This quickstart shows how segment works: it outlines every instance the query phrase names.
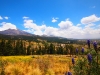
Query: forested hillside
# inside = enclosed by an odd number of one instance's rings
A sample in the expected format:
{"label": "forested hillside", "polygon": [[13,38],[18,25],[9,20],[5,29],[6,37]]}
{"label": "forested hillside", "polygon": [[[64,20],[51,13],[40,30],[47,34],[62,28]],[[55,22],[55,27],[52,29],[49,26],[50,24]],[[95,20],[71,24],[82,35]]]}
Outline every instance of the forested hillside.
{"label": "forested hillside", "polygon": [[45,41],[37,42],[25,40],[6,40],[2,39],[4,40],[0,40],[0,55],[5,55],[3,56],[12,55],[26,55],[41,54],[69,54],[69,53],[73,54],[75,49],[73,45],[69,44],[54,43]]}

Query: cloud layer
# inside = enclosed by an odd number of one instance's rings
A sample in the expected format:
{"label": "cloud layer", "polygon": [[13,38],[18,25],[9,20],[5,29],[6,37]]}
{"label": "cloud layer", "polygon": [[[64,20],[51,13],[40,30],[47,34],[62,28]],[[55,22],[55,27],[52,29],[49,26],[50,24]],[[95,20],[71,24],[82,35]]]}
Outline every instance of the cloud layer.
{"label": "cloud layer", "polygon": [[[38,25],[32,20],[28,18],[29,19],[24,19],[24,27],[28,29],[24,30],[27,31],[37,35],[49,35],[50,37],[50,35],[62,37],[71,38],[79,38],[77,39],[82,38],[80,39],[85,38],[89,38],[87,39],[92,38],[100,38],[100,28],[94,28],[100,25],[95,25],[94,22],[99,21],[100,21],[100,18],[94,15],[90,15],[92,16],[85,17],[81,19],[81,24],[79,24],[75,25],[72,23],[74,22],[72,22],[68,19],[60,22],[58,23],[58,27],[57,28],[48,26],[46,25]],[[84,24],[83,28],[81,25],[82,24]]]}
{"label": "cloud layer", "polygon": [[[96,24],[97,21],[100,21],[100,17],[97,17],[97,16],[93,14],[94,15],[91,15],[87,17],[83,17],[80,21],[81,23],[76,25],[71,21],[69,19],[63,20],[58,23],[58,27],[49,26],[45,24],[39,25],[34,22],[34,20],[33,20],[28,17],[24,16],[23,19],[23,25],[25,29],[23,30],[26,31],[33,34],[38,35],[45,35],[52,36],[50,35],[55,36],[70,38],[84,39],[83,38],[89,39],[96,38],[100,38],[100,24]],[[0,25],[0,31],[2,31],[10,28],[11,29],[17,29],[16,25],[8,22],[1,22]],[[0,15],[0,20],[6,19],[10,19],[7,17],[1,17]]]}

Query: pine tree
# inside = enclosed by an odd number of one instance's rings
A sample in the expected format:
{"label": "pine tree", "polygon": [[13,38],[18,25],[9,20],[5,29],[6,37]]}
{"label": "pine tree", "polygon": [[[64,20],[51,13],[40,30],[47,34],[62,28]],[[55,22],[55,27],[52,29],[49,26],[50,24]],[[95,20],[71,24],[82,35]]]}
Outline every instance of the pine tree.
{"label": "pine tree", "polygon": [[14,53],[12,45],[12,40],[8,40],[6,43],[6,50],[4,55],[7,55],[5,56],[9,55],[13,55]]}
{"label": "pine tree", "polygon": [[68,49],[69,51],[68,47],[70,46],[66,45],[65,44],[65,49],[66,47],[64,54],[68,54]]}
{"label": "pine tree", "polygon": [[35,51],[33,47],[32,49],[32,55],[36,54],[35,53]]}
{"label": "pine tree", "polygon": [[23,43],[22,39],[20,42],[20,45],[19,50],[20,48],[21,55],[25,55],[26,53]]}
{"label": "pine tree", "polygon": [[55,54],[55,46],[51,43],[49,47],[49,53],[51,54]]}
{"label": "pine tree", "polygon": [[15,55],[21,55],[20,46],[20,40],[17,40],[15,50]]}
{"label": "pine tree", "polygon": [[0,55],[5,55],[6,47],[5,40],[1,40],[0,47]]}
{"label": "pine tree", "polygon": [[27,48],[27,55],[31,55],[31,47],[29,43],[29,46]]}
{"label": "pine tree", "polygon": [[40,55],[41,53],[42,55],[42,49],[40,45],[39,46],[36,53]]}
{"label": "pine tree", "polygon": [[74,50],[75,50],[73,45],[69,45],[70,55],[70,56],[74,54],[75,53]]}
{"label": "pine tree", "polygon": [[60,45],[57,49],[57,54],[64,54],[63,51],[63,47]]}
{"label": "pine tree", "polygon": [[49,54],[48,47],[48,43],[46,43],[45,42],[44,47],[43,53],[45,54]]}

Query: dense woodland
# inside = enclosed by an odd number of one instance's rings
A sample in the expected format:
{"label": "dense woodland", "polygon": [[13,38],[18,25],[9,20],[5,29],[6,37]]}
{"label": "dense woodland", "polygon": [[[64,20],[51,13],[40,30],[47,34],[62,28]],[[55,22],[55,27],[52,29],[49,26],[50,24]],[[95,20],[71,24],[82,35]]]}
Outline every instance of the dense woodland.
{"label": "dense woodland", "polygon": [[[22,35],[16,36],[4,35],[0,35],[0,55],[8,56],[13,55],[37,55],[52,54],[68,54],[73,55],[75,54],[76,46],[72,45],[75,44],[77,44],[78,46],[78,48],[81,52],[81,50],[82,46],[84,46],[86,45],[86,40],[76,40],[64,38],[56,37],[48,37],[32,36],[20,36]],[[98,44],[100,44],[100,40],[98,40]],[[82,45],[81,47],[80,45],[81,45]]]}
{"label": "dense woodland", "polygon": [[32,42],[24,40],[6,40],[2,39],[4,40],[0,40],[0,55],[8,56],[11,55],[35,55],[33,54],[38,55],[42,54],[40,55],[47,54],[74,54],[75,47],[71,44],[67,44],[53,43],[49,43],[45,41],[39,42],[30,41]]}

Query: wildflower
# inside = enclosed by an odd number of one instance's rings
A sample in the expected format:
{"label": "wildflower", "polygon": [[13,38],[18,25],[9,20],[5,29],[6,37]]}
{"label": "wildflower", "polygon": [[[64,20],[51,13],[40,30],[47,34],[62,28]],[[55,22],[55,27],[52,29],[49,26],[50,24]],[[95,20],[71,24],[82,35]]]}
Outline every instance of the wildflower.
{"label": "wildflower", "polygon": [[82,50],[81,51],[83,55],[84,52],[84,48],[82,46]]}
{"label": "wildflower", "polygon": [[72,58],[72,59],[72,63],[74,66],[75,62],[74,58]]}
{"label": "wildflower", "polygon": [[64,74],[66,75],[72,75],[72,73],[71,72],[67,72],[67,73]]}
{"label": "wildflower", "polygon": [[96,40],[93,44],[95,50],[97,53],[97,43]]}
{"label": "wildflower", "polygon": [[90,53],[87,55],[87,58],[90,64],[92,61],[92,57]]}
{"label": "wildflower", "polygon": [[76,53],[78,53],[78,49],[76,47]]}
{"label": "wildflower", "polygon": [[90,48],[90,40],[87,40],[88,48]]}

